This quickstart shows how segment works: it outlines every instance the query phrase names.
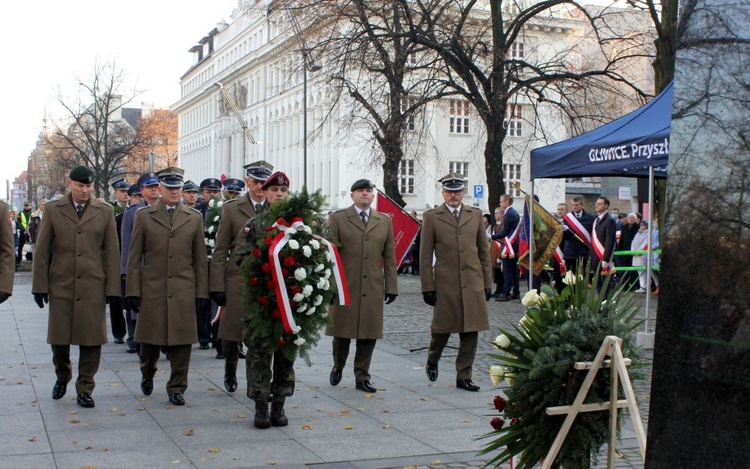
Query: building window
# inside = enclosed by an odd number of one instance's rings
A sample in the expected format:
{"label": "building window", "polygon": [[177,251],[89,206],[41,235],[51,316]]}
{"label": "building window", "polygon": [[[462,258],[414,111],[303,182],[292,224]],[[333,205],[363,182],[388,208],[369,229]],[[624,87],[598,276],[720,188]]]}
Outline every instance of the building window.
{"label": "building window", "polygon": [[399,190],[401,194],[414,194],[415,188],[414,189],[415,175],[415,161],[412,159],[402,159],[399,164]]}
{"label": "building window", "polygon": [[507,130],[507,136],[514,137],[522,137],[522,110],[521,105],[507,105],[505,112],[504,125]]}
{"label": "building window", "polygon": [[464,178],[465,187],[466,187],[468,191],[468,180],[469,162],[451,161],[449,164],[449,172],[461,174]]}
{"label": "building window", "polygon": [[521,164],[503,164],[503,178],[506,190],[504,191],[515,198],[520,198],[521,196],[520,186],[521,182]]}
{"label": "building window", "polygon": [[[405,131],[415,131],[415,119],[414,112],[413,112],[404,118],[404,122],[402,126]],[[414,105],[414,100],[407,97],[404,97],[401,101],[401,113],[404,114],[410,107]]]}
{"label": "building window", "polygon": [[519,60],[524,58],[524,42],[514,42],[508,51],[508,58],[513,59],[519,59]]}
{"label": "building window", "polygon": [[450,124],[449,129],[450,133],[457,134],[469,134],[470,130],[469,113],[469,107],[470,105],[468,101],[455,99],[449,99],[449,120]]}

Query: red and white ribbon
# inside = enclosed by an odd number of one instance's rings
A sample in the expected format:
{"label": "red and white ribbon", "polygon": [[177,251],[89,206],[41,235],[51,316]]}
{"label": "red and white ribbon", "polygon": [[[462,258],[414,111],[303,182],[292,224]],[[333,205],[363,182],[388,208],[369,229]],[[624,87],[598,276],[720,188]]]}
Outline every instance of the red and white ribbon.
{"label": "red and white ribbon", "polygon": [[569,228],[573,231],[586,246],[591,246],[591,235],[583,226],[573,213],[569,213],[564,216],[564,220]]}
{"label": "red and white ribbon", "polygon": [[593,224],[591,236],[593,249],[599,260],[602,261],[604,254],[604,247],[602,243],[601,243],[596,235],[596,228],[599,218],[597,217]]}
{"label": "red and white ribbon", "polygon": [[558,268],[560,275],[564,275],[566,272],[566,267],[565,265],[563,253],[559,246],[555,249],[555,250],[553,254],[558,264]]}
{"label": "red and white ribbon", "polygon": [[[269,247],[269,261],[274,282],[278,305],[285,333],[297,333],[301,330],[295,321],[283,273],[283,267],[279,257],[282,250],[292,237],[286,232],[290,227],[296,231],[305,231],[306,226],[301,218],[295,217],[290,225],[284,219],[280,218],[271,226],[279,231]],[[339,304],[343,306],[349,304],[349,295],[342,264],[337,248],[325,239],[313,234],[313,238],[324,244],[328,250],[333,266],[333,275],[339,292],[338,297]]]}
{"label": "red and white ribbon", "polygon": [[514,231],[510,236],[503,238],[503,242],[504,246],[502,250],[501,254],[512,258],[515,257],[515,252],[512,245],[518,238],[520,230],[521,223],[519,223]]}

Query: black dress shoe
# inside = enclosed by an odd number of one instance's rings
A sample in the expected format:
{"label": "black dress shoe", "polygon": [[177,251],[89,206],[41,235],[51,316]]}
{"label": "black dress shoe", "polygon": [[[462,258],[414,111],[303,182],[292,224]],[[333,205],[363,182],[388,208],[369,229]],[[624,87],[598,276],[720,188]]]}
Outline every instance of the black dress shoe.
{"label": "black dress shoe", "polygon": [[134,345],[129,345],[126,351],[128,353],[136,353],[136,346]]}
{"label": "black dress shoe", "polygon": [[207,350],[209,349],[209,345],[207,344],[200,344],[199,349],[202,350]]}
{"label": "black dress shoe", "polygon": [[241,350],[238,353],[238,359],[246,359],[246,353]]}
{"label": "black dress shoe", "polygon": [[91,393],[83,392],[77,394],[77,404],[81,407],[86,408],[90,408],[95,407],[95,403],[90,394]]}
{"label": "black dress shoe", "polygon": [[216,359],[224,359],[225,357],[223,353],[221,352],[217,352],[216,357]]}
{"label": "black dress shoe", "polygon": [[54,400],[58,400],[62,398],[66,393],[67,387],[67,382],[63,383],[57,381],[53,387],[52,393],[52,397]]}
{"label": "black dress shoe", "polygon": [[499,302],[505,302],[510,301],[510,296],[503,294],[502,294],[495,299],[495,300]]}
{"label": "black dress shoe", "polygon": [[121,338],[115,338],[114,341],[115,344],[124,344],[124,340]]}
{"label": "black dress shoe", "polygon": [[185,405],[185,400],[181,393],[176,393],[169,396],[169,400],[172,404],[177,406],[181,406]]}
{"label": "black dress shoe", "polygon": [[520,293],[516,293],[516,294],[511,295],[510,299],[513,300],[521,300]]}
{"label": "black dress shoe", "polygon": [[334,367],[333,367],[330,374],[329,379],[329,381],[332,386],[337,386],[340,382],[342,378],[342,371],[338,370]]}
{"label": "black dress shoe", "polygon": [[369,393],[376,393],[377,389],[373,387],[369,381],[365,380],[356,383],[356,389]]}
{"label": "black dress shoe", "polygon": [[456,387],[470,391],[476,392],[480,390],[480,387],[474,384],[471,379],[460,379],[456,381]]}
{"label": "black dress shoe", "polygon": [[142,379],[141,384],[141,389],[144,395],[151,395],[153,390],[153,381],[151,380]]}
{"label": "black dress shoe", "polygon": [[433,382],[437,380],[438,376],[438,367],[435,363],[434,365],[428,362],[425,369],[428,379]]}
{"label": "black dress shoe", "polygon": [[226,375],[224,379],[224,385],[226,390],[230,393],[232,393],[236,391],[238,385],[237,380],[235,376],[230,376]]}

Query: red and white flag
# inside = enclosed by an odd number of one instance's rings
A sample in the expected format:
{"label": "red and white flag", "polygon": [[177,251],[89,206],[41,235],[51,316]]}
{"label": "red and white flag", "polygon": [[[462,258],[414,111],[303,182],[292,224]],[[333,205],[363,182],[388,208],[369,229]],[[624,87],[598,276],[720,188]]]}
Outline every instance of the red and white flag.
{"label": "red and white flag", "polygon": [[376,207],[378,212],[388,215],[392,220],[395,249],[396,266],[400,265],[414,241],[421,227],[421,223],[410,215],[384,193],[377,189]]}

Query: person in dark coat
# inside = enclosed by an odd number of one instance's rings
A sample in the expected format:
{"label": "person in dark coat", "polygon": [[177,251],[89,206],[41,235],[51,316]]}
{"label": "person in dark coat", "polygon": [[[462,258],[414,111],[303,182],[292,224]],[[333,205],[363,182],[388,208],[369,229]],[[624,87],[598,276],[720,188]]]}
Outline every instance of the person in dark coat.
{"label": "person in dark coat", "polygon": [[77,402],[80,407],[95,407],[92,395],[95,385],[94,376],[98,370],[101,354],[101,346],[107,342],[105,302],[117,300],[120,295],[119,254],[113,208],[93,197],[94,170],[80,165],[70,171],[68,184],[69,194],[47,204],[37,240],[37,256],[34,255],[32,293],[35,301],[41,309],[49,302],[48,342],[51,346],[57,379],[52,392],[53,399],[58,400],[65,395],[68,383],[72,378],[72,366],[70,358],[70,345],[79,345],[78,378],[76,382]]}
{"label": "person in dark coat", "polygon": [[583,197],[575,197],[572,202],[572,212],[563,216],[563,241],[564,239],[563,255],[567,271],[577,272],[581,262],[588,262],[589,256],[591,232],[595,216],[588,213],[583,209]]}
{"label": "person in dark coat", "polygon": [[188,385],[188,374],[192,345],[197,342],[197,328],[195,310],[200,304],[208,302],[208,264],[203,232],[202,216],[196,211],[182,204],[183,169],[171,167],[158,172],[160,202],[137,210],[127,266],[126,300],[132,310],[139,314],[134,339],[141,344],[140,356],[142,377],[141,390],[146,396],[153,392],[153,381],[162,347],[166,347],[169,357],[171,372],[166,388],[169,400],[174,405],[181,406],[185,404],[184,395]]}
{"label": "person in dark coat", "polygon": [[520,290],[518,266],[518,256],[520,237],[520,217],[517,211],[512,207],[513,199],[509,194],[503,194],[500,199],[500,207],[505,211],[503,217],[502,225],[500,231],[492,234],[492,240],[498,240],[503,244],[503,248],[501,252],[503,277],[503,291],[496,299],[496,301],[508,301],[512,299],[520,299]]}
{"label": "person in dark coat", "polygon": [[334,322],[326,328],[326,335],[332,336],[333,365],[329,378],[330,385],[336,386],[340,381],[349,353],[351,339],[356,339],[356,350],[354,364],[355,388],[372,394],[378,390],[371,384],[369,368],[377,340],[383,337],[383,303],[378,299],[383,298],[386,305],[392,303],[398,294],[395,252],[392,221],[388,216],[376,212],[371,206],[374,200],[374,186],[368,179],[359,179],[351,187],[352,206],[329,215],[329,227],[332,238],[338,245],[349,289],[350,302],[347,306],[332,305],[328,310]]}
{"label": "person in dark coat", "polygon": [[[121,278],[121,290],[122,294],[119,301],[112,301],[109,306],[110,312],[110,321],[111,329],[115,344],[123,344],[125,336],[127,332],[126,319],[124,315],[123,301],[124,291],[124,280]],[[121,229],[123,213],[127,208],[130,198],[128,191],[131,185],[122,177],[111,184],[114,190],[115,197],[115,201],[113,206],[118,237],[118,244],[121,250]]]}
{"label": "person in dark coat", "polygon": [[434,307],[430,343],[425,371],[430,381],[436,381],[438,377],[438,364],[451,333],[459,333],[460,342],[456,364],[456,387],[477,392],[480,388],[472,382],[472,369],[478,342],[478,331],[489,329],[487,302],[491,296],[492,278],[488,243],[480,209],[462,204],[464,193],[464,178],[461,174],[451,173],[440,180],[445,203],[425,213],[423,219],[420,258],[421,287],[425,303]]}
{"label": "person in dark coat", "polygon": [[15,250],[14,237],[12,223],[9,221],[10,217],[8,206],[5,202],[0,201],[0,303],[4,302],[12,295],[14,279],[14,266]]}
{"label": "person in dark coat", "polygon": [[593,272],[599,267],[601,271],[598,288],[601,288],[605,276],[609,273],[613,265],[612,259],[615,246],[616,230],[616,222],[609,216],[608,212],[610,203],[608,198],[604,197],[599,197],[596,202],[596,208],[597,216],[594,221],[591,236],[591,247],[590,252],[591,268]]}

